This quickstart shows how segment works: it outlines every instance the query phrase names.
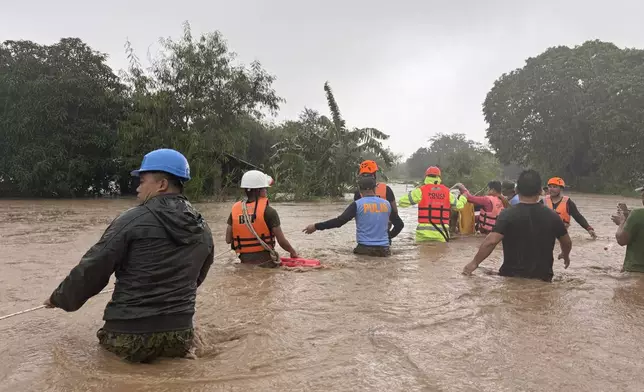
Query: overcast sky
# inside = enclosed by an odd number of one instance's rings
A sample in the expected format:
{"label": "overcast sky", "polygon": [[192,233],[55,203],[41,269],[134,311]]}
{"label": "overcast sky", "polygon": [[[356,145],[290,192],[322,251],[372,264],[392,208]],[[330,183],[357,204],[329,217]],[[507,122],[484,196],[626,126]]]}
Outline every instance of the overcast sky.
{"label": "overcast sky", "polygon": [[191,23],[194,34],[220,30],[243,63],[259,60],[268,71],[277,76],[276,91],[288,101],[283,105],[278,119],[295,118],[305,106],[327,113],[323,83],[330,82],[343,115],[349,126],[372,126],[392,135],[389,144],[394,151],[409,155],[437,132],[461,132],[478,141],[485,141],[485,125],[480,107],[494,80],[503,73],[522,66],[525,59],[555,45],[576,45],[590,39],[610,41],[621,47],[644,47],[644,0],[582,0],[508,1],[494,0],[438,1],[328,0],[324,1],[288,0],[185,0],[181,1],[105,0],[101,1],[59,0],[0,0],[0,39],[29,39],[41,43],[52,43],[63,37],[80,37],[95,49],[110,54],[109,63],[117,70],[127,67],[123,44],[128,37],[143,60],[158,49],[158,37],[179,37],[184,20]]}

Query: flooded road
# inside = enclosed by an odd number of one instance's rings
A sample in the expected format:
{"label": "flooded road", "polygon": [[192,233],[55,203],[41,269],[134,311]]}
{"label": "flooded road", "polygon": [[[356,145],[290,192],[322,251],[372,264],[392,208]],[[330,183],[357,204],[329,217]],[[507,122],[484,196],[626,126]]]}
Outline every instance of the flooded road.
{"label": "flooded road", "polygon": [[[101,294],[89,300],[81,310],[73,313],[44,309],[0,321],[0,391],[487,391],[643,391],[644,335],[644,276],[619,273],[625,249],[613,244],[615,228],[609,217],[622,197],[571,195],[600,238],[594,242],[574,221],[571,232],[574,243],[569,270],[556,260],[554,283],[497,277],[488,273],[499,269],[501,254],[500,246],[471,278],[459,274],[473,256],[483,237],[460,238],[447,245],[414,244],[415,208],[400,211],[407,226],[393,244],[393,256],[384,260],[352,255],[356,228],[352,221],[341,229],[318,232],[306,237],[301,231],[307,224],[337,216],[348,203],[274,203],[281,217],[284,232],[302,257],[320,259],[328,268],[300,272],[241,267],[232,251],[218,258],[198,294],[195,321],[199,340],[196,360],[163,360],[152,365],[130,365],[99,348],[95,333],[102,324],[102,311],[111,294]],[[40,305],[99,236],[114,217],[135,203],[131,200],[37,201],[0,201],[0,316]],[[198,204],[213,230],[218,253],[227,250],[222,237],[231,204]],[[638,199],[625,199],[630,208],[642,206]],[[404,186],[393,188],[398,196],[404,193]]]}

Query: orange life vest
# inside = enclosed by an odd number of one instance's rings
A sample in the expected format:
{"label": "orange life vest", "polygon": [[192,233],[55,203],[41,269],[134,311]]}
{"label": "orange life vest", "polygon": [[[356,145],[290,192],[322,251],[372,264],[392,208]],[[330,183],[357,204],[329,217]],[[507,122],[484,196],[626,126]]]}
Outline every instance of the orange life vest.
{"label": "orange life vest", "polygon": [[450,190],[445,185],[439,184],[427,184],[420,187],[422,197],[418,205],[418,224],[428,224],[432,223],[439,227],[443,225],[447,227],[449,224],[451,211],[450,194]]}
{"label": "orange life vest", "polygon": [[384,183],[378,183],[375,190],[376,196],[378,196],[378,197],[386,200],[387,190],[387,185]]}
{"label": "orange life vest", "polygon": [[[232,232],[233,238],[231,246],[238,254],[260,252],[265,250],[258,240],[245,224],[242,206],[242,201],[235,203],[232,209]],[[247,203],[247,213],[251,220],[253,228],[262,239],[267,244],[273,249],[275,245],[275,239],[264,218],[264,214],[268,203],[268,198],[261,198],[256,202]]]}
{"label": "orange life vest", "polygon": [[571,217],[568,211],[568,204],[569,196],[563,196],[561,200],[556,209],[553,208],[553,203],[549,195],[545,197],[545,205],[549,208],[554,210],[560,217],[566,226],[570,225]]}
{"label": "orange life vest", "polygon": [[493,196],[486,196],[492,203],[493,208],[491,212],[488,212],[483,209],[480,210],[479,219],[479,231],[490,233],[494,227],[496,220],[498,216],[504,208],[503,201],[499,197]]}

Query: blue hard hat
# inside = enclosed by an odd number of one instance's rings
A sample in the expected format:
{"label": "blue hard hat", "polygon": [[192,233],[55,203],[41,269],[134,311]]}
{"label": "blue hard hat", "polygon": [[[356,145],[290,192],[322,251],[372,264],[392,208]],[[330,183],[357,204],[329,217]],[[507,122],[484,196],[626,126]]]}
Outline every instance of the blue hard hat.
{"label": "blue hard hat", "polygon": [[145,155],[142,161],[140,168],[131,172],[131,176],[139,176],[139,173],[155,171],[163,172],[171,174],[179,178],[184,181],[190,180],[190,168],[187,160],[184,155],[177,151],[172,149],[157,149]]}

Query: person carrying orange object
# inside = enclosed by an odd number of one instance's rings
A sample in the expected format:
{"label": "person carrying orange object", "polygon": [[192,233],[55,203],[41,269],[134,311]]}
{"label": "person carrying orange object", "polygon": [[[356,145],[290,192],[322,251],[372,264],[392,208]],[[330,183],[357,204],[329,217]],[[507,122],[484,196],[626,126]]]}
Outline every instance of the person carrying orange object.
{"label": "person carrying orange object", "polygon": [[487,234],[491,232],[496,222],[498,216],[509,204],[502,194],[502,184],[498,181],[490,181],[488,184],[488,191],[486,196],[475,196],[470,194],[470,193],[463,184],[456,184],[461,192],[467,199],[467,201],[477,206],[481,206],[481,210],[477,221],[478,231],[483,234]]}
{"label": "person carrying orange object", "polygon": [[548,192],[543,200],[544,205],[553,210],[558,214],[563,221],[566,228],[568,229],[570,225],[571,217],[590,234],[593,239],[597,238],[594,230],[579,211],[576,205],[568,196],[564,196],[562,193],[565,187],[565,183],[563,179],[559,177],[554,177],[548,180]]}
{"label": "person carrying orange object", "polygon": [[279,259],[274,249],[276,239],[282,248],[289,252],[291,258],[298,258],[297,253],[286,238],[281,228],[279,216],[276,210],[269,205],[266,188],[270,187],[273,181],[271,177],[257,170],[252,170],[247,172],[242,176],[241,187],[245,189],[246,196],[244,200],[235,203],[229,216],[226,234],[226,243],[231,244],[231,248],[236,251],[242,263],[257,264],[263,267],[279,267]]}

